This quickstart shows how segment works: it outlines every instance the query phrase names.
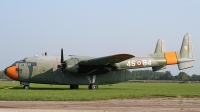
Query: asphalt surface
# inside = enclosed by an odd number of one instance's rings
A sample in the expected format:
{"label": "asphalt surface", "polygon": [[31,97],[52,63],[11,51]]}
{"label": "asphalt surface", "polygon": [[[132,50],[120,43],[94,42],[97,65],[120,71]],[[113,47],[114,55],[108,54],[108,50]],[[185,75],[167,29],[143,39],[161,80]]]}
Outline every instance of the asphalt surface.
{"label": "asphalt surface", "polygon": [[200,98],[144,98],[140,99],[115,99],[111,100],[91,101],[0,101],[0,112],[50,112],[100,112],[151,112],[170,111],[177,112],[184,112],[182,111],[189,112],[200,112]]}

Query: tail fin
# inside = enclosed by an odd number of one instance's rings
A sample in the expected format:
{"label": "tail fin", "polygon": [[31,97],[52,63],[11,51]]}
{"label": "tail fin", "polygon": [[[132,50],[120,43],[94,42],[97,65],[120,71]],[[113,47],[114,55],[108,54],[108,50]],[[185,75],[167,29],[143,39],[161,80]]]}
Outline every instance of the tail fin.
{"label": "tail fin", "polygon": [[188,68],[193,67],[194,63],[193,49],[192,44],[191,36],[188,34],[186,34],[183,39],[183,40],[180,52],[180,58],[178,59],[179,65],[178,63],[179,70],[185,69]]}
{"label": "tail fin", "polygon": [[[163,53],[167,50],[165,48],[165,44],[164,40],[160,39],[157,41],[156,49],[155,47],[155,52],[153,53]],[[156,71],[166,69],[166,65],[161,65],[163,66],[158,66],[152,67],[153,71]]]}
{"label": "tail fin", "polygon": [[164,53],[166,49],[165,48],[165,44],[164,40],[160,39],[157,41],[157,43],[156,48],[154,53]]}

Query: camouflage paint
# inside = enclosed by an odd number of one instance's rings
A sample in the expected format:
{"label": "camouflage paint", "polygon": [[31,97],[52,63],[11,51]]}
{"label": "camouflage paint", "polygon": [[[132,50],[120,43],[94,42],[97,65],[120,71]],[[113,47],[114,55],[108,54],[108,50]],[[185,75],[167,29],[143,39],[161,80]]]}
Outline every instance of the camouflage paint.
{"label": "camouflage paint", "polygon": [[123,82],[131,79],[133,74],[127,69],[133,69],[151,67],[155,71],[163,69],[168,65],[178,64],[179,69],[184,69],[192,67],[194,62],[192,45],[191,38],[187,33],[183,38],[182,46],[180,51],[172,52],[165,52],[164,40],[158,40],[154,54],[150,54],[134,56],[129,54],[120,54],[108,56],[97,58],[82,56],[65,56],[64,58],[66,65],[66,67],[63,73],[61,72],[61,68],[58,68],[61,59],[60,56],[48,56],[34,57],[26,58],[17,62],[9,67],[5,69],[6,75],[15,80],[32,83],[55,84],[78,85],[83,85],[90,84],[92,80],[88,82],[86,75],[91,79],[96,76],[95,84],[109,84]]}

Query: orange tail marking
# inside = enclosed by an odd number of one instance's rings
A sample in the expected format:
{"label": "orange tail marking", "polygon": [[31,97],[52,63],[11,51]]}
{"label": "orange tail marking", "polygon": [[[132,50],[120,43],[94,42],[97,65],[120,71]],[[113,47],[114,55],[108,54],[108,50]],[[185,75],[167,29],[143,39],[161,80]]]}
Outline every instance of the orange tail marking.
{"label": "orange tail marking", "polygon": [[165,52],[164,55],[165,53],[166,63],[168,65],[177,64],[178,62],[176,55],[176,52]]}

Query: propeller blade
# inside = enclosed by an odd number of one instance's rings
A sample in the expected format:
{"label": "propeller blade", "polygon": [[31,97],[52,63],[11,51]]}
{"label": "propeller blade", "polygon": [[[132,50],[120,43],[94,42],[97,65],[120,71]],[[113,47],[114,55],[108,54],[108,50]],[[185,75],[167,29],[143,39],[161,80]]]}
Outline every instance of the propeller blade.
{"label": "propeller blade", "polygon": [[64,62],[63,49],[62,47],[61,52],[61,62],[59,63],[63,63]]}
{"label": "propeller blade", "polygon": [[61,64],[60,68],[61,66],[61,71],[64,72],[65,67],[66,69],[66,64],[64,60],[63,49],[62,47],[61,52],[61,53],[60,66]]}

